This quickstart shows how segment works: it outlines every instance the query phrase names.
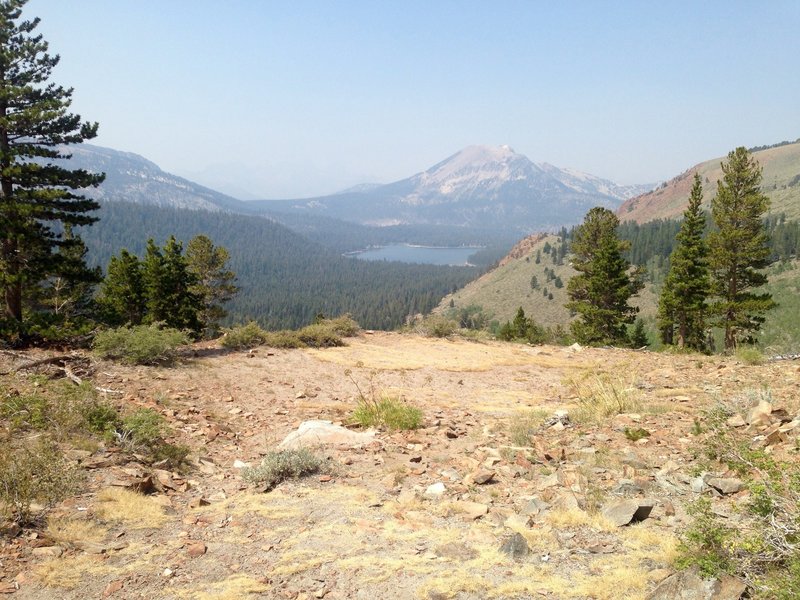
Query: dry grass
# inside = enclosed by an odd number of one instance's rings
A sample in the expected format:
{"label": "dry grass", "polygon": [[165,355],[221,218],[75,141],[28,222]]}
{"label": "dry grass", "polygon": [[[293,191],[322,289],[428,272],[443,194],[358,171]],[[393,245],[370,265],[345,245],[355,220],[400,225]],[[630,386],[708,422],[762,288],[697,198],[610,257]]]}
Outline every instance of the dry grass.
{"label": "dry grass", "polygon": [[241,574],[236,574],[225,579],[205,586],[207,591],[182,590],[176,591],[176,595],[181,598],[185,598],[193,600],[237,600],[248,595],[265,593],[270,589],[266,584],[247,575]]}
{"label": "dry grass", "polygon": [[76,542],[85,541],[99,543],[107,536],[107,530],[99,525],[87,519],[74,518],[68,517],[55,517],[48,520],[46,532],[48,537],[59,544],[73,546]]}
{"label": "dry grass", "polygon": [[560,509],[551,511],[547,516],[547,522],[554,527],[558,528],[575,527],[581,527],[586,526],[596,531],[615,532],[618,528],[611,521],[599,514],[591,514],[582,510],[581,509]]}
{"label": "dry grass", "polygon": [[284,553],[270,571],[271,576],[275,577],[286,576],[292,576],[318,567],[325,563],[334,562],[337,558],[337,554],[330,552],[322,552],[318,550],[295,550]]}
{"label": "dry grass", "polygon": [[79,554],[78,555],[61,557],[45,561],[34,567],[34,574],[41,584],[46,587],[64,589],[74,589],[86,581],[86,577],[98,576],[109,571],[101,555]]}
{"label": "dry grass", "polygon": [[[566,383],[573,391],[578,400],[578,407],[569,413],[576,422],[583,423],[593,423],[618,414],[637,412],[642,409],[641,392],[634,384],[635,376],[612,375],[604,372],[587,372],[579,376],[568,378]],[[625,368],[621,365],[620,372],[625,372]]]}
{"label": "dry grass", "polygon": [[98,503],[94,510],[95,514],[102,520],[113,521],[125,523],[127,527],[134,529],[158,528],[165,524],[170,518],[164,513],[162,506],[150,498],[123,488],[112,487],[101,490],[97,495]]}

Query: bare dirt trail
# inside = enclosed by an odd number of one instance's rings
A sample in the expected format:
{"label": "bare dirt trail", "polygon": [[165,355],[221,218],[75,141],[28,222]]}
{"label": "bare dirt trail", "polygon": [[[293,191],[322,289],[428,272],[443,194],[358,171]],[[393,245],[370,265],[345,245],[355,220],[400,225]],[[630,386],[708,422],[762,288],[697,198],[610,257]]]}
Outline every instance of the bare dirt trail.
{"label": "bare dirt trail", "polygon": [[[747,367],[723,358],[428,339],[378,332],[349,340],[347,347],[322,350],[257,350],[251,353],[226,353],[199,347],[196,356],[173,368],[128,367],[104,362],[94,376],[95,385],[124,392],[120,402],[153,407],[169,420],[175,440],[192,447],[193,467],[185,474],[155,472],[156,493],[133,500],[108,491],[149,470],[109,453],[95,456],[87,493],[60,506],[53,518],[85,526],[67,541],[6,545],[0,563],[9,597],[22,599],[147,598],[233,599],[238,598],[464,598],[642,598],[670,573],[678,529],[685,521],[684,502],[692,497],[689,486],[693,423],[700,410],[717,400],[768,387],[775,403],[797,411],[800,374],[794,362]],[[327,473],[281,484],[266,494],[246,486],[235,461],[255,464],[304,420],[347,421],[359,392],[396,395],[423,410],[424,428],[410,432],[378,432],[375,442],[363,448],[329,447],[320,449],[330,467]],[[634,413],[577,425],[547,418],[562,410],[575,413],[585,392],[600,377],[636,401]],[[619,497],[654,499],[651,515],[639,524],[618,527],[597,513],[597,506]],[[635,443],[626,438],[624,427],[644,427],[651,436]],[[519,533],[525,547],[515,554],[513,536]]]}

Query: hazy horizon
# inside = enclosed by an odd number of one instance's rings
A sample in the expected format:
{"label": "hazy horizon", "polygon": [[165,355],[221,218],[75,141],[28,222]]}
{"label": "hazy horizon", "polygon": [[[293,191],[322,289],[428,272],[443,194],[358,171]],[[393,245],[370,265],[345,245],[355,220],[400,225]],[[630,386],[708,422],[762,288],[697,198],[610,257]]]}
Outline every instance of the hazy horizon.
{"label": "hazy horizon", "polygon": [[165,170],[242,198],[292,198],[329,194],[363,183],[390,183],[424,170],[470,144],[508,145],[532,160],[585,172],[622,184],[642,184],[668,179],[698,162],[724,154],[735,147],[769,144],[800,137],[800,79],[795,78],[800,4],[781,0],[762,6],[743,2],[675,3],[653,6],[635,2],[548,4],[509,2],[492,5],[452,2],[399,4],[290,2],[255,3],[233,0],[223,6],[203,0],[191,3],[32,0],[23,8],[25,18],[41,17],[40,31],[61,59],[52,81],[75,89],[73,109],[87,119],[100,121],[100,136],[92,143],[145,156]]}

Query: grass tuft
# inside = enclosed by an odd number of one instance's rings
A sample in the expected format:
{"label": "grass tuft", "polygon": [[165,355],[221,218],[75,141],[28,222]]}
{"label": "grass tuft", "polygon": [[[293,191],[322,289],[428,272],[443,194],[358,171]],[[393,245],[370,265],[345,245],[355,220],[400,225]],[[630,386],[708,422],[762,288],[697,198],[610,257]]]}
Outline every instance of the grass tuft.
{"label": "grass tuft", "polygon": [[388,396],[384,396],[378,399],[367,399],[362,396],[352,416],[353,421],[364,427],[385,427],[392,430],[413,430],[420,427],[423,415],[421,410],[408,404],[401,399]]}

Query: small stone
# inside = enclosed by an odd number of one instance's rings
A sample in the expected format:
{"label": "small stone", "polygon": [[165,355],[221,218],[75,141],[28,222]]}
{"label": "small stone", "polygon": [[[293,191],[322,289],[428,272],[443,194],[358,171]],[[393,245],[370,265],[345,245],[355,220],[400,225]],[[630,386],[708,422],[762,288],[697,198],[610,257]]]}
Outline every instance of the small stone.
{"label": "small stone", "polygon": [[466,519],[473,520],[480,518],[488,513],[488,505],[480,503],[468,501],[457,501],[453,503],[453,509],[459,513],[463,513]]}
{"label": "small stone", "polygon": [[249,468],[252,464],[236,459],[233,464],[233,468],[238,469]]}
{"label": "small stone", "polygon": [[190,508],[198,508],[202,506],[206,506],[210,504],[208,500],[201,496],[202,497],[196,497],[191,500],[188,504]]}
{"label": "small stone", "polygon": [[123,588],[124,580],[117,580],[108,584],[101,595],[105,598],[110,596]]}
{"label": "small stone", "polygon": [[162,576],[166,578],[170,578],[174,575],[174,571],[173,570],[169,568],[165,568],[162,572]]}
{"label": "small stone", "polygon": [[426,497],[433,498],[438,498],[442,496],[446,490],[445,483],[440,482],[429,485],[424,494]]}
{"label": "small stone", "polygon": [[734,494],[740,491],[744,488],[744,483],[740,480],[736,478],[710,478],[706,480],[706,484],[717,490],[724,495]]}
{"label": "small stone", "polygon": [[771,423],[772,404],[762,399],[757,405],[750,409],[747,418],[747,423],[751,425],[766,425]]}
{"label": "small stone", "polygon": [[530,549],[524,536],[519,533],[515,533],[505,540],[500,547],[500,552],[501,552],[515,559],[520,559],[529,554]]}
{"label": "small stone", "polygon": [[747,423],[743,417],[740,414],[736,414],[727,419],[726,424],[730,427],[744,427]]}
{"label": "small stone", "polygon": [[472,477],[473,482],[479,485],[483,485],[487,484],[491,482],[495,476],[495,472],[488,470],[478,470],[472,474],[471,479]]}
{"label": "small stone", "polygon": [[207,552],[207,546],[202,542],[192,542],[186,546],[186,551],[189,556],[193,558],[196,558],[203,555]]}

